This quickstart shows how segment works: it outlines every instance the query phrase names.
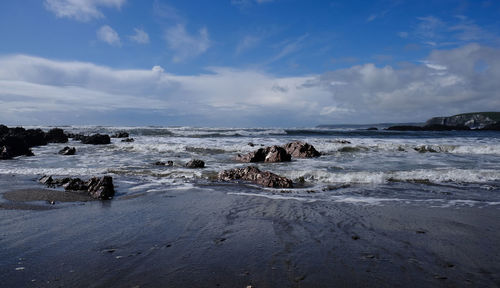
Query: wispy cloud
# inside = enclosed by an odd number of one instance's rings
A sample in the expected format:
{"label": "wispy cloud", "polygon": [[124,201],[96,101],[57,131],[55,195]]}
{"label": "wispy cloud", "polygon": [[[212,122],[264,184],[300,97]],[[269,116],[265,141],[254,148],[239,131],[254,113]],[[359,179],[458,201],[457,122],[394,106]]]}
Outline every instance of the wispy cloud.
{"label": "wispy cloud", "polygon": [[402,31],[403,32],[398,32],[397,35],[401,38],[405,39],[408,38],[409,34],[410,33],[406,32]]}
{"label": "wispy cloud", "polygon": [[256,36],[248,35],[247,35],[239,42],[236,48],[236,52],[234,52],[238,55],[245,51],[249,50],[256,47],[261,41],[261,38]]}
{"label": "wispy cloud", "polygon": [[114,29],[107,25],[104,25],[98,29],[96,33],[98,39],[110,45],[117,46],[121,46],[121,42],[120,38],[118,34]]}
{"label": "wispy cloud", "polygon": [[142,44],[148,44],[150,41],[149,35],[142,29],[138,28],[134,28],[134,30],[135,34],[129,36],[129,39],[137,43]]}
{"label": "wispy cloud", "polygon": [[276,0],[231,0],[231,4],[236,6],[243,7],[241,8],[250,6],[254,4],[261,4],[274,2]]}
{"label": "wispy cloud", "polygon": [[54,13],[57,17],[62,18],[71,18],[76,20],[85,22],[94,19],[99,18],[103,18],[104,16],[100,9],[102,7],[106,7],[120,9],[122,5],[127,1],[125,0],[45,0],[44,3],[46,9]]}
{"label": "wispy cloud", "polygon": [[304,40],[310,35],[306,34],[305,34],[293,40],[288,40],[283,43],[279,46],[281,46],[279,53],[272,58],[271,62],[277,61],[301,50]]}
{"label": "wispy cloud", "polygon": [[198,31],[198,35],[189,34],[183,24],[178,24],[166,30],[165,35],[165,39],[169,48],[174,54],[172,60],[175,62],[180,62],[190,58],[195,57],[199,55],[204,53],[211,46],[211,42],[209,36],[207,28],[202,28]]}

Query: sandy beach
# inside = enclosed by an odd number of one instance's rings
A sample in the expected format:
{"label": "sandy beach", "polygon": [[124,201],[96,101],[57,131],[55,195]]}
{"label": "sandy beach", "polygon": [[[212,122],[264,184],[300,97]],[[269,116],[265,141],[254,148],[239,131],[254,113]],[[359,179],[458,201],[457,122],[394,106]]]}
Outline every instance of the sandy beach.
{"label": "sandy beach", "polygon": [[[0,237],[0,283],[5,287],[248,287],[376,287],[494,287],[500,285],[500,269],[498,262],[500,237],[499,232],[498,207],[472,208],[423,207],[418,205],[362,205],[343,203],[272,200],[264,197],[252,197],[230,194],[238,190],[238,185],[216,185],[202,189],[180,190],[168,190],[135,197],[118,196],[110,201],[73,202],[50,204],[28,195],[37,192],[29,189],[22,192],[2,191],[4,199],[0,211],[1,232]],[[28,208],[29,203],[38,207],[48,207],[44,212]],[[29,202],[18,202],[23,194]]]}

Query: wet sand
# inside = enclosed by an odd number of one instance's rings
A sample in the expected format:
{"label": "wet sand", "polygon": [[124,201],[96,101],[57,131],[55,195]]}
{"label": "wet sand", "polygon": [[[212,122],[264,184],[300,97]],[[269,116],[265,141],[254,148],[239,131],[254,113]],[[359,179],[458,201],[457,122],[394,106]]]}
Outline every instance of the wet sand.
{"label": "wet sand", "polygon": [[2,287],[186,287],[278,287],[496,287],[500,285],[500,224],[498,207],[433,208],[415,205],[389,204],[382,206],[364,206],[344,203],[320,202],[307,203],[294,200],[278,200],[226,194],[238,190],[238,185],[219,185],[209,189],[173,190],[133,197],[117,197],[110,201],[93,201],[72,205],[61,204],[61,208],[42,211],[0,209],[0,282]]}

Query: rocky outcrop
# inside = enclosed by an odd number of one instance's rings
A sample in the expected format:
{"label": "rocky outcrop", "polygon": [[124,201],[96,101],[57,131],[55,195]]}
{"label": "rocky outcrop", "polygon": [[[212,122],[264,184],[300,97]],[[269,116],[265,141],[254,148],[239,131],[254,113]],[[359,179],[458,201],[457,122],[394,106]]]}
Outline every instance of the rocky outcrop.
{"label": "rocky outcrop", "polygon": [[89,181],[84,181],[79,178],[70,178],[70,177],[58,179],[53,179],[52,176],[44,176],[38,180],[39,182],[48,186],[49,187],[61,186],[67,191],[86,191],[88,195],[95,199],[106,200],[112,199],[115,193],[112,177],[108,176],[100,177],[94,177],[88,180]]}
{"label": "rocky outcrop", "polygon": [[26,142],[26,137],[19,135],[14,135],[8,134],[0,137],[0,160],[4,160],[19,156],[32,156],[34,155],[29,146]]}
{"label": "rocky outcrop", "polygon": [[248,163],[261,162],[284,162],[291,161],[291,155],[283,148],[279,146],[274,145],[274,146],[264,148],[260,148],[257,150],[244,155],[239,154],[236,156],[236,160],[242,162]]}
{"label": "rocky outcrop", "polygon": [[170,167],[174,165],[173,161],[172,161],[168,160],[170,161],[165,162],[167,163],[160,161],[155,162],[155,165],[158,166],[168,166]]}
{"label": "rocky outcrop", "polygon": [[204,168],[205,166],[205,165],[204,161],[198,159],[194,159],[190,161],[185,165],[188,168]]}
{"label": "rocky outcrop", "polygon": [[229,170],[224,170],[218,174],[218,179],[222,181],[227,181],[240,180],[249,181],[254,183],[265,187],[278,188],[293,188],[293,183],[290,179],[275,174],[268,171],[260,171],[257,167],[249,166],[245,168],[237,168]]}
{"label": "rocky outcrop", "polygon": [[294,141],[296,142],[292,142],[285,145],[284,148],[288,154],[289,154],[293,157],[300,158],[308,158],[319,157],[321,154],[311,145],[310,144],[299,141]]}
{"label": "rocky outcrop", "polygon": [[76,149],[75,147],[71,147],[71,148],[67,146],[65,147],[58,152],[58,154],[65,155],[74,155],[76,153]]}
{"label": "rocky outcrop", "polygon": [[134,138],[124,138],[126,139],[122,139],[121,142],[123,142],[130,143],[135,141]]}
{"label": "rocky outcrop", "polygon": [[101,145],[110,144],[111,142],[110,137],[107,135],[98,134],[94,134],[89,136],[84,136],[81,140],[82,143],[85,144]]}
{"label": "rocky outcrop", "polygon": [[68,142],[68,137],[61,128],[54,128],[50,130],[45,134],[45,138],[48,143],[64,143]]}
{"label": "rocky outcrop", "polygon": [[127,132],[119,131],[121,132],[117,132],[110,137],[114,138],[127,138],[129,137],[129,133]]}
{"label": "rocky outcrop", "polygon": [[456,115],[448,117],[435,117],[428,120],[425,124],[425,126],[437,125],[448,126],[463,127],[467,127],[471,129],[482,129],[488,125],[495,124],[498,120],[491,119],[497,117],[494,112],[481,112],[479,113],[469,113]]}

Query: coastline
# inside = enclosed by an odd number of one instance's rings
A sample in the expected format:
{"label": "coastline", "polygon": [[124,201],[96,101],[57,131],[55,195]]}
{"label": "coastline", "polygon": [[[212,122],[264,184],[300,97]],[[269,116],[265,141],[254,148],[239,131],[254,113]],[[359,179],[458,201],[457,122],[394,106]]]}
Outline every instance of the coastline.
{"label": "coastline", "polygon": [[492,287],[500,284],[500,271],[495,255],[499,255],[500,224],[497,220],[498,207],[474,208],[431,208],[420,205],[359,205],[346,203],[287,201],[227,194],[238,189],[238,185],[219,185],[209,189],[167,190],[147,194],[130,199],[122,195],[111,201],[91,201],[44,211],[8,210],[0,209],[2,232],[0,239],[0,282],[9,287],[176,287],[180,286],[199,287],[355,287]]}

